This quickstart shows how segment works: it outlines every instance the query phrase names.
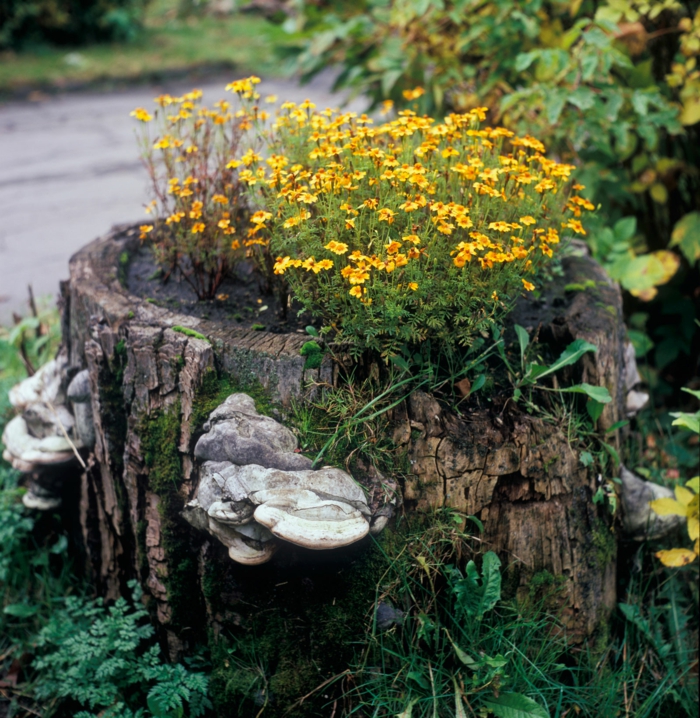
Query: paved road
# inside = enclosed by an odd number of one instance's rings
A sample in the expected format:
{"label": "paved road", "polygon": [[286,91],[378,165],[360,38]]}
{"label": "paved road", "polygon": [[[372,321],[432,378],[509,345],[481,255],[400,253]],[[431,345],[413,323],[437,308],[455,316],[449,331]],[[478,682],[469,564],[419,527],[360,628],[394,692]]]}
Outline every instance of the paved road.
{"label": "paved road", "polygon": [[[27,285],[32,284],[36,296],[57,295],[59,280],[67,278],[69,257],[80,247],[108,230],[113,224],[134,221],[145,217],[143,207],[149,198],[146,174],[140,162],[134,136],[134,121],[128,114],[135,106],[149,107],[154,96],[163,92],[179,94],[192,87],[175,83],[105,94],[93,93],[67,94],[35,102],[22,101],[0,105],[0,323],[7,323],[13,311],[23,313],[27,311]],[[319,106],[338,106],[344,98],[330,93],[331,77],[326,75],[303,87],[292,81],[264,81],[261,91],[295,101],[308,97]],[[225,96],[223,79],[200,86],[208,103]],[[362,103],[354,102],[351,109],[363,109]]]}

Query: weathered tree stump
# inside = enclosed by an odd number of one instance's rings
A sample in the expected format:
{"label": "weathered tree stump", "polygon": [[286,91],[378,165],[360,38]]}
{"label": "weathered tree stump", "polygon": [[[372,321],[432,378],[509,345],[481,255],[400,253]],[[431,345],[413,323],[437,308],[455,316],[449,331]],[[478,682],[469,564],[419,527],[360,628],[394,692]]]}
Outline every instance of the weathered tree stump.
{"label": "weathered tree stump", "polygon": [[[207,414],[233,391],[258,391],[282,409],[321,384],[332,385],[335,370],[327,355],[319,369],[306,369],[300,350],[306,339],[302,334],[276,334],[244,330],[175,313],[129,294],[120,281],[124,259],[139,246],[138,230],[124,226],[89,244],[70,260],[70,281],[64,284],[64,336],[71,365],[89,370],[96,435],[95,447],[82,480],[80,516],[88,563],[98,592],[110,598],[125,593],[128,580],[140,580],[168,637],[171,655],[176,656],[184,643],[235,622],[260,599],[263,585],[296,606],[309,591],[308,576],[326,571],[339,591],[360,591],[371,608],[375,589],[357,573],[367,543],[336,552],[281,551],[269,566],[242,567],[232,564],[223,546],[190,527],[179,515],[196,489],[197,471],[193,456],[194,440]],[[402,412],[396,413],[395,442],[407,450],[413,469],[403,488],[406,512],[448,506],[482,518],[485,545],[499,553],[509,569],[513,592],[523,592],[534,575],[546,571],[563,581],[562,604],[571,634],[587,638],[607,619],[615,601],[615,544],[610,517],[590,500],[597,487],[595,475],[581,463],[562,426],[523,414],[514,406],[498,412],[471,401],[461,418],[444,409],[433,397],[416,393]],[[576,337],[598,345],[598,353],[584,357],[582,381],[608,387],[613,398],[598,423],[604,430],[623,417],[625,388],[624,331],[619,290],[593,260],[583,257],[564,260],[565,277],[555,280],[540,302],[522,301],[511,320],[539,333],[541,340],[561,349]],[[586,282],[586,291],[566,291],[566,284]],[[173,329],[185,325],[209,340]]]}

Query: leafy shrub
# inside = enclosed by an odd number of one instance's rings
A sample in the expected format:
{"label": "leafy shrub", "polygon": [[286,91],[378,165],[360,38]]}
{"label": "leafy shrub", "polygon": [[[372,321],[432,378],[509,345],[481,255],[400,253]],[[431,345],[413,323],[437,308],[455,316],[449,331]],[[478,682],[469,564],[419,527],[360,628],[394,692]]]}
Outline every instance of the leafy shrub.
{"label": "leafy shrub", "polygon": [[144,8],[149,0],[0,0],[0,47],[18,48],[24,45],[45,42],[60,45],[75,45],[99,41],[121,41],[134,39],[140,29]]}
{"label": "leafy shrub", "polygon": [[[330,111],[316,112],[309,101],[300,104],[284,103],[268,138],[269,158],[253,153],[251,168],[241,179],[258,190],[256,200],[265,208],[252,216],[252,222],[269,233],[272,250],[279,255],[273,270],[289,278],[290,287],[305,309],[324,321],[324,331],[352,344],[352,351],[373,350],[386,358],[430,342],[436,353],[454,354],[458,347],[470,345],[477,334],[505,314],[523,289],[535,290],[531,280],[560,241],[560,227],[586,234],[578,218],[582,209],[594,209],[588,201],[575,194],[568,199],[572,166],[546,159],[544,146],[531,136],[518,137],[504,128],[479,127],[486,115],[483,108],[448,116],[442,123],[407,109],[396,119],[374,128],[370,118]],[[560,222],[565,207],[572,217]]]}
{"label": "leafy shrub", "polygon": [[157,718],[179,718],[186,715],[196,718],[212,706],[207,696],[208,678],[202,673],[190,672],[182,665],[162,664],[159,645],[150,645],[155,629],[147,622],[148,612],[138,605],[142,593],[135,582],[131,582],[133,606],[121,597],[109,609],[100,602],[71,596],[65,598],[63,608],[55,612],[37,637],[37,656],[32,666],[38,673],[34,694],[40,700],[70,700],[83,709],[75,714],[78,718],[93,718],[98,714],[104,718],[136,718],[150,716]]}
{"label": "leafy shrub", "polygon": [[580,166],[587,198],[602,209],[590,224],[589,244],[595,257],[640,302],[650,302],[672,277],[681,275],[647,313],[654,315],[643,330],[659,344],[652,358],[661,369],[682,353],[690,355],[693,330],[659,315],[693,313],[688,297],[696,280],[700,251],[700,214],[697,210],[700,187],[700,71],[696,65],[700,39],[700,12],[674,0],[651,3],[638,0],[612,0],[575,2],[446,0],[365,0],[361,2],[300,2],[292,26],[306,28],[308,40],[299,50],[297,65],[307,77],[336,63],[341,69],[337,84],[370,95],[375,105],[383,101],[405,106],[404,91],[419,84],[426,88],[421,110],[444,107],[461,112],[483,104],[492,108],[492,119],[517,132],[534,134],[564,160]]}
{"label": "leafy shrub", "polygon": [[173,271],[178,272],[192,287],[200,299],[212,299],[227,274],[256,242],[255,238],[241,239],[234,236],[247,212],[235,169],[242,164],[250,164],[248,154],[240,160],[235,159],[242,133],[247,126],[234,116],[230,103],[224,100],[217,102],[212,110],[201,105],[202,91],[194,90],[181,97],[165,95],[156,98],[157,108],[152,116],[145,108],[138,108],[131,113],[141,124],[142,155],[151,179],[154,199],[149,208],[159,220],[156,224],[142,225],[141,239],[151,238],[157,261],[164,266],[166,280]]}

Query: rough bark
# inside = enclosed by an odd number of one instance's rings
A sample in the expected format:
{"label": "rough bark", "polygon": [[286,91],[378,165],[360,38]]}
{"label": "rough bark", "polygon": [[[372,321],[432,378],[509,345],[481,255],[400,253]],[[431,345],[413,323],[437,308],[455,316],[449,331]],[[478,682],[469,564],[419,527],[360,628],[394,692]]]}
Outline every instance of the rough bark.
{"label": "rough bark", "polygon": [[[218,615],[202,585],[209,564],[222,561],[221,573],[231,574],[224,551],[183,521],[178,513],[194,492],[196,476],[193,453],[196,414],[203,389],[211,377],[233,377],[240,387],[257,383],[281,406],[304,399],[307,384],[332,384],[335,371],[327,358],[319,369],[305,370],[300,350],[305,336],[240,330],[177,314],[130,295],[119,281],[120,257],[138,246],[137,230],[118,228],[89,245],[71,259],[69,284],[64,287],[65,337],[72,365],[89,369],[97,440],[82,482],[81,523],[90,568],[99,593],[110,598],[125,592],[129,579],[140,579],[167,634],[172,656],[177,654],[186,638],[207,625],[216,630]],[[571,631],[584,638],[604,621],[614,602],[615,551],[607,519],[591,501],[596,479],[581,464],[560,427],[510,409],[501,415],[474,405],[461,418],[448,412],[431,396],[416,393],[398,420],[394,439],[408,450],[413,469],[403,491],[409,511],[448,506],[480,517],[485,526],[483,541],[509,563],[513,589],[523,593],[534,575],[545,570],[564,579],[562,598]],[[582,381],[607,386],[614,399],[598,422],[601,429],[609,428],[624,412],[624,332],[619,291],[590,258],[568,259],[564,278],[554,281],[541,303],[522,303],[513,318],[556,348],[580,336],[599,346],[598,353],[584,358]],[[593,280],[596,285],[584,291],[566,291],[566,284]],[[177,325],[189,327],[207,337],[207,341],[172,330]],[[245,596],[239,582],[230,610]]]}

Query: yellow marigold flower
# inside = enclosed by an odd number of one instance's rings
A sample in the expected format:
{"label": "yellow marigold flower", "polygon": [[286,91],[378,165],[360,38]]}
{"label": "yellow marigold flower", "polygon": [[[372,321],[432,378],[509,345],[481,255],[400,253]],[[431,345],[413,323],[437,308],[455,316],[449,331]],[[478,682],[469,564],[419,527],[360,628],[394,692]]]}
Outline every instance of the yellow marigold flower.
{"label": "yellow marigold flower", "polygon": [[299,109],[315,109],[316,105],[308,99],[306,99],[299,105]]}
{"label": "yellow marigold flower", "polygon": [[437,227],[438,232],[442,234],[448,235],[448,236],[452,234],[454,230],[454,225],[450,222],[440,221]]}
{"label": "yellow marigold flower", "polygon": [[323,248],[325,248],[334,253],[340,255],[345,254],[348,250],[348,245],[345,243],[332,240]]}
{"label": "yellow marigold flower", "polygon": [[176,212],[167,217],[165,221],[168,226],[172,223],[178,223],[186,216],[184,212]]}
{"label": "yellow marigold flower", "polygon": [[355,219],[353,218],[346,218],[345,221],[345,228],[348,229],[354,229],[355,227]]}
{"label": "yellow marigold flower", "polygon": [[539,193],[544,193],[545,191],[555,189],[556,185],[555,185],[554,181],[548,178],[545,178],[538,183],[535,187],[535,190]]}
{"label": "yellow marigold flower", "polygon": [[380,110],[380,115],[384,116],[390,113],[393,108],[394,104],[393,100],[386,100],[381,103]]}
{"label": "yellow marigold flower", "polygon": [[405,266],[408,264],[408,258],[405,254],[398,253],[393,258],[396,264],[396,267],[400,267]]}
{"label": "yellow marigold flower", "polygon": [[359,286],[354,286],[349,290],[349,294],[354,297],[359,298],[362,296],[363,292],[363,288]]}
{"label": "yellow marigold flower", "polygon": [[232,250],[236,250],[240,249],[241,245],[240,240],[236,239],[231,242],[231,248]]}
{"label": "yellow marigold flower", "polygon": [[145,239],[149,233],[153,231],[154,227],[153,225],[141,225],[139,228],[141,233],[140,235],[140,239]]}
{"label": "yellow marigold flower", "polygon": [[334,265],[333,261],[329,259],[323,259],[316,264],[316,268],[319,270],[330,270]]}
{"label": "yellow marigold flower", "polygon": [[494,301],[498,302],[499,300],[499,296],[496,291],[493,291],[491,297]]}
{"label": "yellow marigold flower", "polygon": [[572,186],[573,191],[574,190],[577,191],[581,191],[585,189],[586,187],[583,185],[579,183],[577,183]]}
{"label": "yellow marigold flower", "polygon": [[278,98],[278,96],[273,94],[266,96],[264,101],[269,104],[273,104],[277,102]]}
{"label": "yellow marigold flower", "polygon": [[230,224],[230,219],[223,219],[218,222],[217,226],[222,229],[226,229],[229,228]]}
{"label": "yellow marigold flower", "polygon": [[170,139],[167,135],[154,143],[153,148],[154,150],[161,149],[165,149],[170,147]]}
{"label": "yellow marigold flower", "polygon": [[298,198],[298,201],[306,204],[310,204],[314,203],[318,201],[318,196],[314,194],[307,192],[301,192]]}
{"label": "yellow marigold flower", "polygon": [[492,229],[501,232],[509,232],[512,227],[509,223],[501,221],[495,221],[497,222],[492,222],[488,224],[488,229]]}
{"label": "yellow marigold flower", "polygon": [[563,227],[567,227],[571,229],[578,234],[586,235],[586,232],[582,225],[580,221],[575,219],[569,219],[567,222],[562,224]]}
{"label": "yellow marigold flower", "polygon": [[416,259],[420,257],[421,253],[418,249],[414,247],[410,247],[408,251],[407,256],[411,259]]}
{"label": "yellow marigold flower", "polygon": [[257,225],[260,225],[264,223],[268,220],[272,218],[272,213],[261,210],[254,213],[250,218],[250,222]]}
{"label": "yellow marigold flower", "polygon": [[394,222],[394,217],[396,213],[390,209],[384,208],[379,210],[379,216],[378,221],[385,221],[391,224]]}
{"label": "yellow marigold flower", "polygon": [[194,145],[189,145],[185,150],[186,153],[189,154],[197,153],[199,149],[198,146]]}
{"label": "yellow marigold flower", "polygon": [[399,242],[395,241],[391,241],[389,244],[385,245],[386,251],[387,249],[387,254],[396,254],[400,250],[402,246]]}
{"label": "yellow marigold flower", "polygon": [[527,226],[533,225],[537,222],[536,221],[532,216],[526,215],[527,216],[520,217],[519,221],[524,225]]}
{"label": "yellow marigold flower", "polygon": [[242,163],[248,167],[255,163],[261,161],[262,157],[251,149],[248,149],[241,158]]}
{"label": "yellow marigold flower", "polygon": [[226,206],[229,202],[228,198],[223,195],[219,194],[214,194],[212,197],[212,201],[215,203],[221,204]]}
{"label": "yellow marigold flower", "polygon": [[228,169],[235,169],[242,165],[243,163],[239,160],[232,159],[224,166]]}
{"label": "yellow marigold flower", "polygon": [[229,294],[221,293],[220,293],[216,295],[216,299],[220,301],[225,301],[229,298]]}
{"label": "yellow marigold flower", "polygon": [[205,228],[205,224],[202,222],[197,222],[195,223],[194,223],[191,229],[191,233],[195,234],[203,232]]}
{"label": "yellow marigold flower", "polygon": [[417,290],[419,286],[418,283],[414,282],[410,282],[407,287],[413,291],[415,291]]}
{"label": "yellow marigold flower", "polygon": [[143,108],[138,107],[130,113],[130,116],[134,117],[138,120],[142,122],[149,122],[154,118],[148,111]]}
{"label": "yellow marigold flower", "polygon": [[188,188],[183,188],[179,192],[175,192],[173,193],[180,195],[178,196],[182,198],[186,197],[194,195],[193,194],[192,190]]}
{"label": "yellow marigold flower", "polygon": [[547,245],[543,243],[543,244],[540,245],[540,249],[544,255],[545,255],[551,258],[553,256],[553,252],[551,248]]}
{"label": "yellow marigold flower", "polygon": [[447,147],[441,151],[441,154],[444,159],[448,159],[450,157],[455,156],[459,156],[459,152],[455,149],[452,147]]}
{"label": "yellow marigold flower", "polygon": [[524,288],[528,291],[532,291],[535,289],[535,285],[531,283],[524,279],[520,280],[522,281]]}
{"label": "yellow marigold flower", "polygon": [[378,199],[374,198],[369,198],[362,203],[362,206],[366,207],[366,208],[374,210],[378,207]]}
{"label": "yellow marigold flower", "polygon": [[421,241],[417,234],[411,234],[410,235],[406,235],[401,238],[403,239],[401,240],[410,242],[416,245],[420,244]]}

